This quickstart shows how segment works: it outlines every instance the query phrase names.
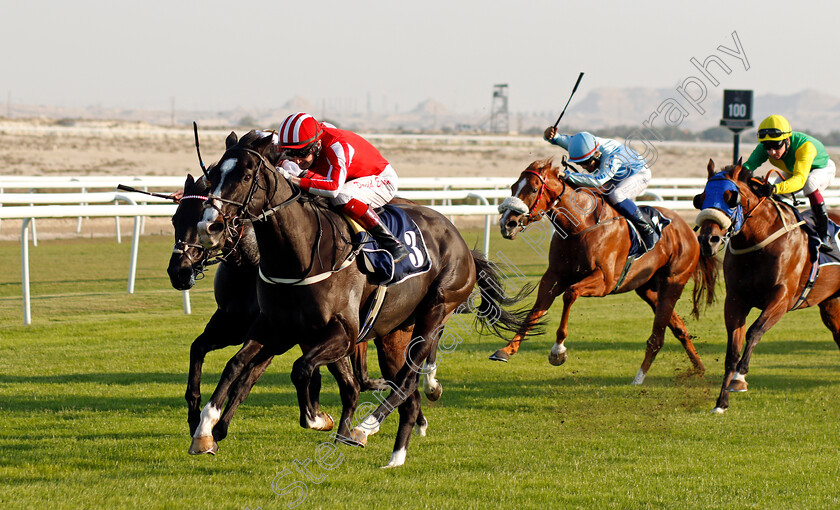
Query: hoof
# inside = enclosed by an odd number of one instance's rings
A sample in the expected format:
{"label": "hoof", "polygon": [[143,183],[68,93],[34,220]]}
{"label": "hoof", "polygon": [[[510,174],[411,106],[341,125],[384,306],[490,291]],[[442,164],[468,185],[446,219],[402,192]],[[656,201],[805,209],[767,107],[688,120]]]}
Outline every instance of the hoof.
{"label": "hoof", "polygon": [[197,438],[193,438],[192,443],[188,451],[190,455],[210,454],[215,455],[218,449],[218,445],[212,436],[204,436]]}
{"label": "hoof", "polygon": [[550,352],[548,359],[549,363],[554,366],[559,366],[565,363],[567,359],[567,355],[565,351],[560,353]]}
{"label": "hoof", "polygon": [[726,408],[716,407],[710,412],[713,414],[724,414],[726,410]]}
{"label": "hoof", "polygon": [[748,383],[744,380],[733,380],[727,388],[727,392],[746,392],[748,388]]}
{"label": "hoof", "polygon": [[334,427],[334,421],[332,417],[327,413],[319,412],[318,419],[316,419],[315,425],[310,428],[320,431],[331,431]]}
{"label": "hoof", "polygon": [[363,430],[357,428],[350,431],[350,439],[355,442],[360,446],[365,447],[368,441],[368,437],[367,433]]}
{"label": "hoof", "polygon": [[365,447],[366,443],[362,443],[356,438],[356,434],[355,430],[350,430],[349,434],[350,437],[345,437],[338,434],[334,435],[336,441],[349,446],[356,447]]}
{"label": "hoof", "polygon": [[508,362],[510,357],[510,355],[506,352],[500,349],[501,350],[498,350],[489,357],[489,359],[495,361]]}
{"label": "hoof", "polygon": [[443,390],[442,385],[439,384],[429,392],[425,392],[427,399],[432,402],[439,400],[442,394]]}

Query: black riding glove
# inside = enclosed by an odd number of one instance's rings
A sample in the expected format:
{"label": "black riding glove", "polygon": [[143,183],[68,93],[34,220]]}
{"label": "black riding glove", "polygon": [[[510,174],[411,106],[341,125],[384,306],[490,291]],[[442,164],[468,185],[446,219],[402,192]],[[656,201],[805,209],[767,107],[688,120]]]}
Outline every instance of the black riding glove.
{"label": "black riding glove", "polygon": [[775,185],[771,183],[762,183],[755,186],[754,189],[755,194],[760,197],[768,197],[772,195],[775,191]]}

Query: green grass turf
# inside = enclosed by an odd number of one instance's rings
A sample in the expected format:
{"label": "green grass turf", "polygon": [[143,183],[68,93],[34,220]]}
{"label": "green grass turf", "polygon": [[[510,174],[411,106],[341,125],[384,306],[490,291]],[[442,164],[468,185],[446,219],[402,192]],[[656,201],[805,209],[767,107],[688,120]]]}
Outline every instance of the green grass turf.
{"label": "green grass turf", "polygon": [[[405,467],[382,471],[391,454],[397,414],[388,419],[364,450],[340,445],[329,459],[334,469],[322,469],[314,459],[329,435],[300,428],[295,394],[288,375],[297,350],[275,361],[239,410],[217,456],[187,456],[189,438],[183,397],[190,343],[213,312],[212,273],[192,291],[193,315],[183,315],[180,293],[170,288],[165,272],[172,240],[158,235],[142,238],[136,294],[125,293],[130,243],[116,244],[113,239],[46,241],[31,249],[33,325],[22,325],[19,243],[0,244],[0,508],[285,508],[296,504],[300,508],[828,508],[840,506],[838,480],[840,354],[814,308],[789,314],[758,344],[750,370],[750,392],[732,395],[730,411],[721,416],[710,414],[721,383],[725,336],[719,303],[699,321],[687,321],[707,370],[705,378],[686,376],[691,363],[670,333],[643,386],[629,385],[641,362],[653,313],[634,293],[577,301],[572,311],[567,364],[557,368],[546,363],[562,305],[555,302],[546,335],[529,339],[509,364],[486,360],[505,341],[473,333],[443,358],[437,375],[445,388],[441,401],[422,405],[430,424],[427,438],[412,437]],[[523,241],[507,242],[494,235],[490,251],[500,251],[534,282],[546,265]],[[208,355],[203,388],[205,402],[235,347]],[[336,417],[341,404],[331,377],[324,371],[322,407]],[[677,305],[684,317],[690,307],[688,292]],[[465,232],[470,244],[480,244],[480,232]],[[373,375],[379,374],[373,350],[368,361]],[[362,394],[360,402],[374,401],[370,394]],[[296,471],[306,464],[309,476]]]}

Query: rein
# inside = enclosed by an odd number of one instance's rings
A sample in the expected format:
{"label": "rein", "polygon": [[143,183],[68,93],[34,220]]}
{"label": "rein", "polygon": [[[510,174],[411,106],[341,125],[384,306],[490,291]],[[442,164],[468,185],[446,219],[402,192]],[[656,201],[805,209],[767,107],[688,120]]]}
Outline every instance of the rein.
{"label": "rein", "polygon": [[[258,177],[263,166],[274,173],[275,178],[279,178],[273,164],[270,163],[264,155],[254,150],[246,148],[240,148],[236,150],[249,153],[257,157],[259,161],[259,166],[256,171],[248,192],[244,201],[239,202],[209,194],[207,200],[222,218],[227,232],[231,232],[231,228],[240,226],[237,245],[244,232],[243,216],[252,222],[261,221],[266,221],[272,216],[293,203],[302,200],[302,191],[300,187],[288,183],[293,194],[281,203],[262,211],[258,216],[252,213],[247,209],[258,187]],[[353,249],[339,267],[317,275],[307,276],[312,272],[319,249],[323,235],[323,225],[321,215],[313,201],[309,202],[317,219],[318,225],[316,236],[313,244],[308,267],[303,272],[303,276],[299,278],[280,278],[264,275],[260,267],[259,274],[261,279],[267,283],[293,285],[309,285],[327,279],[333,274],[349,266],[355,258],[356,253]],[[233,217],[224,214],[219,208],[212,204],[213,199],[239,207]],[[277,192],[277,186],[273,194]],[[268,187],[264,190],[268,193]]]}
{"label": "rein", "polygon": [[[537,198],[534,202],[529,210],[527,217],[523,216],[529,223],[540,220],[550,211],[554,210],[561,196],[565,193],[567,186],[566,180],[560,179],[563,186],[562,190],[551,201],[547,201],[546,208],[536,214],[533,212],[539,202],[544,191],[548,196],[547,187],[544,178],[538,172],[531,170],[526,170],[522,173],[529,173],[535,175],[539,178],[541,183]],[[595,217],[595,224],[586,228],[582,231],[570,234],[576,236],[582,235],[598,227],[603,226],[612,221],[619,219],[621,218],[618,216],[611,218],[604,222],[600,222],[604,207],[603,205],[604,199],[600,195],[600,206],[597,211]],[[598,201],[598,195],[596,195],[594,200]],[[564,166],[570,166],[564,161]],[[520,218],[520,225],[522,226],[522,218]]]}
{"label": "rein", "polygon": [[[782,227],[760,242],[747,248],[735,249],[729,242],[729,251],[734,255],[739,255],[754,252],[760,250],[774,241],[805,223],[805,221],[800,221],[792,225],[788,225],[783,213],[779,205],[776,201],[771,199],[770,201],[776,209],[782,222]],[[752,216],[752,212],[767,198],[763,196],[760,201],[745,215],[744,224]]]}

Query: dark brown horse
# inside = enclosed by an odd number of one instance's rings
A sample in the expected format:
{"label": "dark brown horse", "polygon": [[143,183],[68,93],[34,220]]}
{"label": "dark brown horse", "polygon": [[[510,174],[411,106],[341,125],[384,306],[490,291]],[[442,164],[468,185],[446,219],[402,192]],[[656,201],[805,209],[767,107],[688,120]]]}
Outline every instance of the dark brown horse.
{"label": "dark brown horse", "polygon": [[[377,288],[352,257],[357,246],[350,242],[352,231],[344,219],[315,200],[304,196],[275,170],[276,157],[271,150],[269,137],[261,139],[251,131],[239,141],[233,133],[227,139],[227,149],[211,176],[213,190],[200,229],[202,244],[211,249],[220,246],[228,234],[237,230],[243,221],[252,220],[260,251],[258,298],[260,312],[242,349],[229,362],[213,395],[201,413],[201,421],[193,439],[193,451],[209,451],[215,447],[212,435],[223,405],[236,384],[250,381],[248,374],[265,357],[282,352],[298,342],[311,346],[294,364],[291,376],[297,390],[303,427],[320,428],[325,420],[314,404],[310,383],[314,371],[323,365],[345,358],[353,349],[359,335],[363,312]],[[393,391],[351,431],[349,425],[359,391],[350,384],[339,385],[344,407],[338,433],[344,441],[364,444],[394,408],[399,408],[400,422],[389,467],[403,465],[410,434],[420,412],[419,365],[435,350],[445,322],[472,293],[480,271],[484,273],[479,283],[483,297],[480,312],[509,301],[494,289],[500,288],[499,278],[485,258],[469,250],[455,227],[444,216],[426,207],[402,206],[423,232],[432,269],[390,287],[379,317],[364,340],[372,338],[377,346],[381,371]],[[505,313],[477,313],[478,319],[495,318],[498,326],[518,327],[522,317]]]}
{"label": "dark brown horse", "polygon": [[[503,213],[500,222],[502,236],[511,240],[528,225],[546,216],[550,219],[554,230],[548,258],[548,267],[539,284],[537,298],[524,327],[518,331],[509,344],[492,355],[493,360],[506,361],[517,352],[532,323],[546,313],[557,296],[563,295],[564,306],[555,344],[551,350],[548,361],[554,365],[561,365],[568,359],[564,342],[568,335],[568,325],[571,306],[579,297],[592,296],[598,297],[634,290],[654,311],[653,331],[647,341],[645,359],[632,383],[641,384],[664,341],[665,328],[669,327],[685,349],[696,371],[702,375],[704,367],[693,345],[684,323],[673,309],[688,280],[694,276],[696,284],[701,275],[698,271],[699,246],[690,226],[673,211],[657,208],[672,222],[663,229],[661,238],[653,249],[628,265],[628,254],[631,247],[628,223],[599,195],[586,188],[578,189],[561,178],[559,169],[549,160],[532,162],[512,186],[512,196],[499,208]],[[697,293],[702,286],[701,282],[696,287]],[[700,313],[696,305],[693,314]]]}
{"label": "dark brown horse", "polygon": [[[172,286],[179,290],[188,290],[194,286],[197,278],[203,277],[207,264],[219,263],[214,278],[214,295],[217,307],[203,332],[191,343],[188,381],[185,396],[188,406],[188,424],[193,435],[199,423],[201,405],[200,385],[203,362],[208,352],[243,343],[249,329],[259,314],[256,291],[258,275],[259,253],[253,229],[249,223],[244,224],[240,235],[233,238],[220,251],[212,253],[199,244],[197,225],[204,209],[203,205],[210,190],[205,178],[195,181],[192,176],[188,176],[176,211],[172,218],[175,237],[175,243],[167,270]],[[366,361],[367,343],[361,343],[356,346],[352,359],[353,368],[362,391],[385,389],[383,380],[369,380]],[[235,406],[229,406],[216,428],[217,440],[224,436]],[[261,376],[273,358],[269,358],[255,371],[254,377]],[[320,385],[319,372],[313,376],[314,385]],[[248,394],[236,396],[232,401],[241,402]]]}
{"label": "dark brown horse", "polygon": [[[713,412],[722,413],[729,407],[729,392],[747,391],[746,376],[753,350],[764,334],[790,310],[819,305],[821,318],[831,332],[836,343],[840,346],[840,266],[830,265],[819,268],[819,275],[810,291],[806,291],[814,263],[809,254],[807,234],[798,227],[799,223],[791,208],[772,199],[758,198],[749,187],[753,175],[739,165],[727,166],[718,174],[711,159],[707,167],[709,180],[703,193],[695,198],[695,206],[702,209],[697,220],[702,258],[714,259],[718,251],[728,243],[723,262],[723,271],[726,288],[724,318],[728,336],[723,384]],[[746,318],[753,307],[762,311],[747,330]],[[840,218],[836,213],[830,213],[831,219],[837,223]]]}

